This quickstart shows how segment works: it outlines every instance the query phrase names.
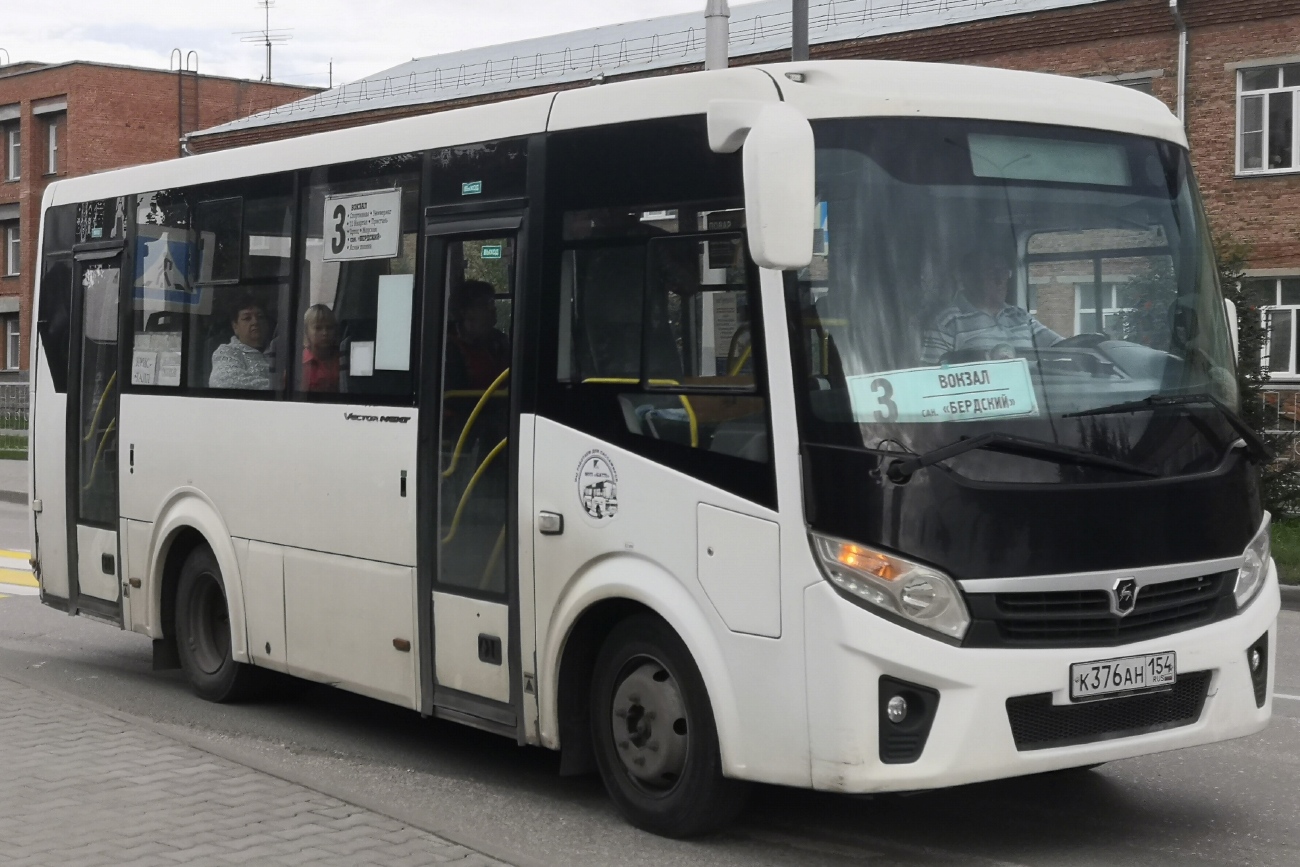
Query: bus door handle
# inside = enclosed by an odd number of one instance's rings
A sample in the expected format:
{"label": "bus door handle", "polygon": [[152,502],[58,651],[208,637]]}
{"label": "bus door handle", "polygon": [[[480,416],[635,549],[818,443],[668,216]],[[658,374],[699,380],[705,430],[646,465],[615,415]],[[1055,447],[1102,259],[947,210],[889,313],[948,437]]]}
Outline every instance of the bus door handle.
{"label": "bus door handle", "polygon": [[564,528],[564,520],[562,515],[557,513],[546,511],[539,511],[537,518],[537,527],[539,532],[543,535],[562,535]]}

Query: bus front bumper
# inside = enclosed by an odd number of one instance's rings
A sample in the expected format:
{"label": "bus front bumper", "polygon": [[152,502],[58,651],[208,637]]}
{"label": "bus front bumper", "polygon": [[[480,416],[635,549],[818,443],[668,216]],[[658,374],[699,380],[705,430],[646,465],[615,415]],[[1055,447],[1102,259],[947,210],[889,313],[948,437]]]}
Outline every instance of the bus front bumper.
{"label": "bus front bumper", "polygon": [[[1056,649],[980,649],[956,647],[890,622],[842,598],[825,581],[807,588],[805,601],[808,699],[813,787],[822,790],[858,793],[934,788],[1082,766],[1245,736],[1263,730],[1271,716],[1279,593],[1275,567],[1271,567],[1265,586],[1245,610],[1224,621],[1165,637],[1119,646]],[[1105,735],[1090,742],[1059,746],[1016,746],[1007,699],[1040,695],[1039,719],[1061,719],[1056,709],[1070,710],[1069,681],[1071,664],[1174,651],[1179,678],[1190,683],[1193,674],[1207,671],[1210,683],[1198,718],[1172,728],[1124,736]],[[939,698],[925,745],[914,760],[883,762],[881,732],[891,726],[881,708],[881,677],[937,691]],[[1247,650],[1266,633],[1268,673],[1263,707],[1257,706]],[[1051,693],[1051,709],[1042,708],[1044,693]],[[1136,715],[1132,722],[1149,723],[1153,717]]]}

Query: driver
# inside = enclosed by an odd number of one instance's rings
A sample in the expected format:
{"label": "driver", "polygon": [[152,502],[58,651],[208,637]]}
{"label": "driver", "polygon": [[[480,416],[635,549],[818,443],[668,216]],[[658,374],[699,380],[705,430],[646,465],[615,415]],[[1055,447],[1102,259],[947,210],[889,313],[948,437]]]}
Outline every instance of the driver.
{"label": "driver", "polygon": [[992,244],[976,249],[963,259],[966,287],[956,295],[952,304],[937,315],[922,336],[922,363],[931,365],[940,363],[950,352],[973,350],[989,358],[1013,358],[1017,350],[1049,346],[1061,340],[1061,336],[1034,318],[1024,309],[1007,303],[1008,284],[1014,272],[1016,257],[1009,247]]}

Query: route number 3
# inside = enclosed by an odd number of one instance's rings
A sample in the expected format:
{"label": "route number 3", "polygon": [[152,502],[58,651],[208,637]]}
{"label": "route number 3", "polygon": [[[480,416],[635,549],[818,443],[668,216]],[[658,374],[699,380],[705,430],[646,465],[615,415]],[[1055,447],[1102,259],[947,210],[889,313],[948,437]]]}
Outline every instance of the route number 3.
{"label": "route number 3", "polygon": [[880,408],[874,410],[875,422],[891,422],[896,420],[898,416],[898,408],[893,399],[894,391],[890,382],[884,378],[877,378],[870,383],[871,391],[876,394]]}
{"label": "route number 3", "polygon": [[336,221],[334,228],[334,235],[331,241],[331,252],[336,255],[342,253],[346,244],[345,220],[347,211],[343,204],[338,204],[333,211],[333,217]]}

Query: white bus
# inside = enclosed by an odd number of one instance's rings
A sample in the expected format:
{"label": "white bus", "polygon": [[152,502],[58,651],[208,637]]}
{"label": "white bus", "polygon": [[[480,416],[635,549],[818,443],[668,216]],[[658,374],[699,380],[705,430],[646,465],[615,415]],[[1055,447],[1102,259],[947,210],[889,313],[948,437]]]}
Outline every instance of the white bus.
{"label": "white bus", "polygon": [[31,451],[34,560],[44,603],[152,637],[156,666],[181,665],[198,696],[221,702],[249,695],[267,671],[303,677],[561,751],[564,773],[598,770],[618,808],[636,825],[671,836],[700,833],[733,817],[750,781],[852,793],[922,789],[1082,766],[1251,734],[1268,723],[1279,594],[1256,479],[1268,449],[1238,420],[1232,343],[1182,127],[1154,98],[1107,84],[962,66],[839,61],[748,67],[587,87],[242,148],[51,184],[43,202]]}

